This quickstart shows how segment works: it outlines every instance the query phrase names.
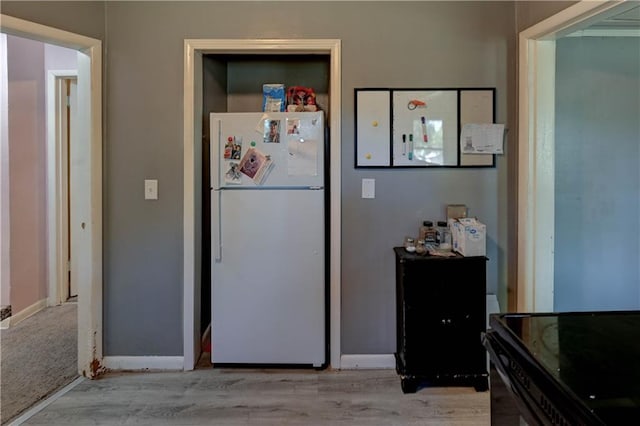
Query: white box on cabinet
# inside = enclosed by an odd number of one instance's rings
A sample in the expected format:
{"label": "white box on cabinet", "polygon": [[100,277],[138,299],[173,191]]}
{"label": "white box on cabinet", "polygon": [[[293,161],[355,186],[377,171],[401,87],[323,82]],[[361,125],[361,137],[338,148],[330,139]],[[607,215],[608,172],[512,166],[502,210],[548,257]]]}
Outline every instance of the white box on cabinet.
{"label": "white box on cabinet", "polygon": [[453,242],[453,250],[466,257],[477,256],[486,256],[486,225],[473,218],[459,218],[451,222]]}

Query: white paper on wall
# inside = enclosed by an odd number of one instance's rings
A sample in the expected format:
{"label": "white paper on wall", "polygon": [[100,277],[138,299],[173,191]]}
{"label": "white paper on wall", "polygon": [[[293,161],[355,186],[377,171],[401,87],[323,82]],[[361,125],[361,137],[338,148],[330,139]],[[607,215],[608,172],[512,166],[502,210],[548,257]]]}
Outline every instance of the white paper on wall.
{"label": "white paper on wall", "polygon": [[462,128],[460,139],[461,151],[464,154],[503,154],[504,124],[465,124]]}

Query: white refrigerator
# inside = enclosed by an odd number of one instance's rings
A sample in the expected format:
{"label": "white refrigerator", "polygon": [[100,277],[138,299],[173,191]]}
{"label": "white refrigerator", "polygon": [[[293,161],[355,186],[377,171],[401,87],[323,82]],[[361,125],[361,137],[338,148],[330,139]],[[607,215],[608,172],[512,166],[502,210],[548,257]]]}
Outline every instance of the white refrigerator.
{"label": "white refrigerator", "polygon": [[325,362],[325,270],[324,117],[322,112],[305,113],[214,113],[210,114],[211,144],[211,252],[212,292],[211,355],[214,366],[222,364],[302,364],[320,368]]}

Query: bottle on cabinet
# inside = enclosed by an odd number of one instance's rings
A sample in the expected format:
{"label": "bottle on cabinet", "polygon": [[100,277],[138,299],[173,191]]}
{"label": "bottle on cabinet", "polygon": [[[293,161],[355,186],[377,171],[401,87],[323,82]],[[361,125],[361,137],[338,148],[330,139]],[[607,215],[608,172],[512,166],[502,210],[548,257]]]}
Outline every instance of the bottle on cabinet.
{"label": "bottle on cabinet", "polygon": [[407,252],[412,253],[416,251],[416,246],[414,238],[407,236],[404,240],[404,247]]}
{"label": "bottle on cabinet", "polygon": [[446,250],[450,250],[452,247],[452,238],[451,231],[448,226],[447,222],[443,221],[438,221],[437,223],[436,242],[440,249]]}
{"label": "bottle on cabinet", "polygon": [[420,227],[419,234],[419,239],[424,240],[425,244],[435,244],[436,240],[436,230],[434,226],[432,221],[424,221],[422,226]]}

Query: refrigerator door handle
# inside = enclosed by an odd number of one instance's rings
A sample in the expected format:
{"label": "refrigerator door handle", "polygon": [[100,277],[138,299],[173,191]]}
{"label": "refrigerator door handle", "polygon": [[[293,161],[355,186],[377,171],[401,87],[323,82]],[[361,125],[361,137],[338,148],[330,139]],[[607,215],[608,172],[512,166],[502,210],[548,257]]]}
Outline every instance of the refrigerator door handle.
{"label": "refrigerator door handle", "polygon": [[211,193],[211,246],[213,261],[217,262],[221,261],[222,252],[221,231],[221,209],[220,172],[221,160],[220,155],[221,119],[211,120],[210,143],[210,166],[211,186],[213,190]]}
{"label": "refrigerator door handle", "polygon": [[221,165],[220,152],[221,126],[221,119],[212,120],[211,126],[212,124],[210,143],[210,167],[211,185],[214,190],[220,189],[220,169]]}
{"label": "refrigerator door handle", "polygon": [[211,244],[213,259],[216,262],[221,261],[222,254],[221,227],[221,190],[213,190],[211,196]]}

